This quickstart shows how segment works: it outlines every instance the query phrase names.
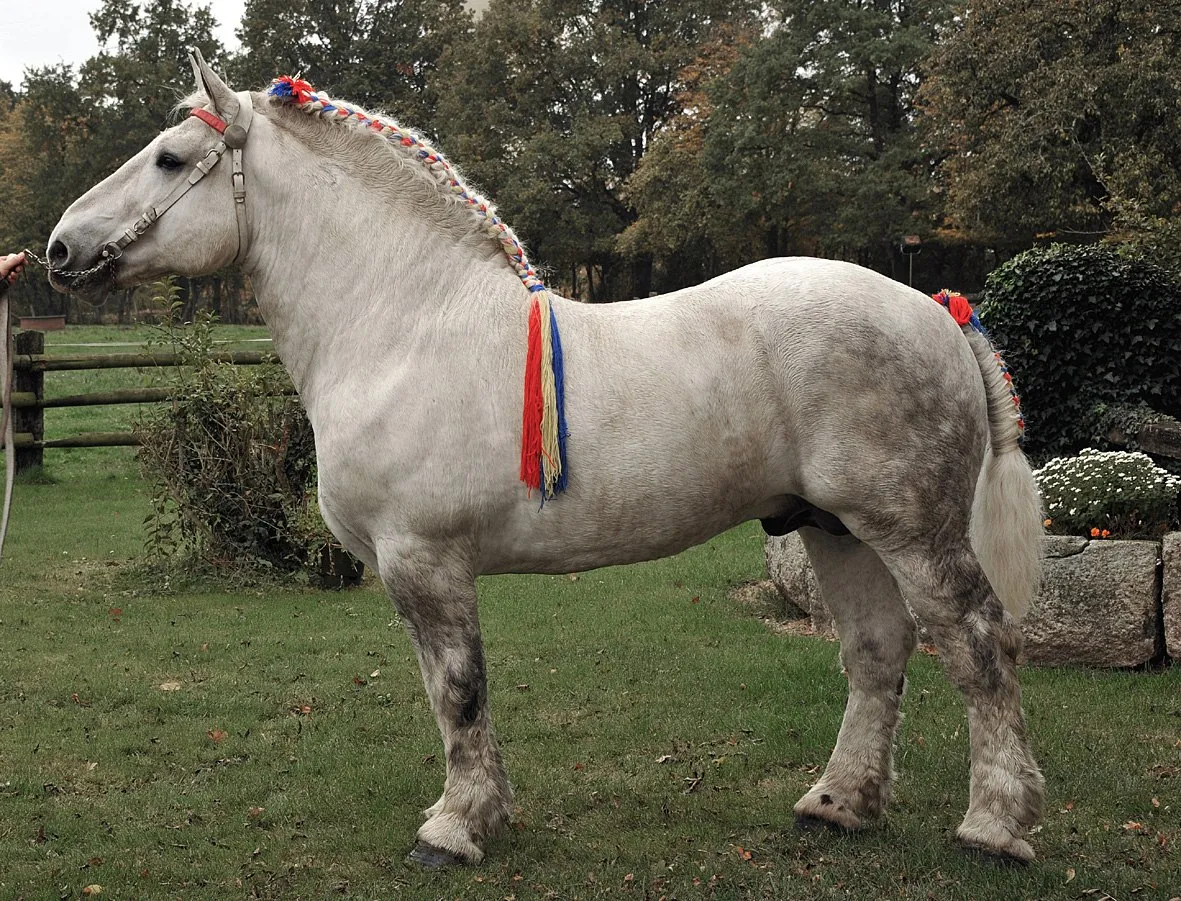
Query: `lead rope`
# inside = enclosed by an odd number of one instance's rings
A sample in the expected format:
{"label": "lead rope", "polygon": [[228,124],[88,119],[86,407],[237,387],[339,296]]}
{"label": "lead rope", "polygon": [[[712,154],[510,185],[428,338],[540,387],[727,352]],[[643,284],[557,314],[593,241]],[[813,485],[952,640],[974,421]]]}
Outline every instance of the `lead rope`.
{"label": "lead rope", "polygon": [[12,328],[9,313],[9,301],[7,295],[8,284],[6,279],[0,289],[0,317],[3,321],[3,340],[0,344],[0,378],[3,382],[0,422],[3,426],[5,457],[5,479],[3,507],[0,517],[0,562],[3,562],[3,550],[8,526],[14,482],[15,465],[14,429],[11,402],[13,378]]}

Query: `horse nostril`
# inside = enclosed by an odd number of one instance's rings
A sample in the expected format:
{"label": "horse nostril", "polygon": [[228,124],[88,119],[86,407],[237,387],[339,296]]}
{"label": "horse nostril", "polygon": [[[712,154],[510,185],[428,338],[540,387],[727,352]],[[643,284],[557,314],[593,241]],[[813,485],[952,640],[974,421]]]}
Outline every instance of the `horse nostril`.
{"label": "horse nostril", "polygon": [[69,259],[70,254],[69,249],[61,240],[55,240],[48,249],[48,258],[50,263],[56,268],[64,268]]}

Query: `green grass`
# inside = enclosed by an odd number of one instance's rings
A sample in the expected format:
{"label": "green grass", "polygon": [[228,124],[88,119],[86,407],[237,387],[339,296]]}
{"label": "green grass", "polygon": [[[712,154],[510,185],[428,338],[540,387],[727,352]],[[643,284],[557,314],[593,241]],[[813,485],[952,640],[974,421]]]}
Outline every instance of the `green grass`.
{"label": "green grass", "polygon": [[147,499],[132,459],[79,450],[67,462],[46,454],[51,484],[32,480],[18,486],[11,544],[0,577],[0,897],[77,898],[92,883],[116,898],[662,898],[1170,898],[1181,894],[1181,669],[1152,674],[1025,669],[1023,681],[1035,750],[1047,776],[1049,798],[1044,826],[1031,838],[1040,859],[1024,869],[1005,868],[958,853],[951,838],[967,803],[967,740],[963,705],[930,657],[914,658],[899,740],[897,798],[885,821],[856,836],[796,832],[790,807],[822,768],[835,738],[846,690],[832,642],[774,635],[728,598],[732,586],[762,576],[760,532],[748,525],[670,560],[565,577],[496,577],[480,583],[492,708],[516,794],[514,825],[481,868],[428,875],[403,866],[422,809],[437,798],[444,777],[441,749],[408,642],[384,596],[371,585],[343,595],[290,586],[228,590],[176,587],[132,564],[142,548]]}

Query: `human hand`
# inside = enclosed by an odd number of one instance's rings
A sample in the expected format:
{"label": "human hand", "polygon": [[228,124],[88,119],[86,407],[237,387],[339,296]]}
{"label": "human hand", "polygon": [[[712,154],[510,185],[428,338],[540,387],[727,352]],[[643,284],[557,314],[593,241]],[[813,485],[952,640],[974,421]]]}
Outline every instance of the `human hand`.
{"label": "human hand", "polygon": [[15,282],[23,270],[26,260],[25,254],[22,252],[14,254],[8,254],[0,258],[0,282],[3,286],[0,290]]}

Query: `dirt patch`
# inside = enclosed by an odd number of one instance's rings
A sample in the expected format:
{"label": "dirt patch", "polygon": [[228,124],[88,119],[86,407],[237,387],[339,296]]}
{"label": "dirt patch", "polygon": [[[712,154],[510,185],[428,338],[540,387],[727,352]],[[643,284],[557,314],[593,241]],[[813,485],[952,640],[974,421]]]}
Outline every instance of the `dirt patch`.
{"label": "dirt patch", "polygon": [[[769,629],[777,634],[800,636],[818,636],[808,615],[793,606],[789,606],[785,612],[785,602],[771,579],[740,584],[729,592],[729,599],[750,615],[755,616]],[[786,611],[788,618],[782,618]]]}

